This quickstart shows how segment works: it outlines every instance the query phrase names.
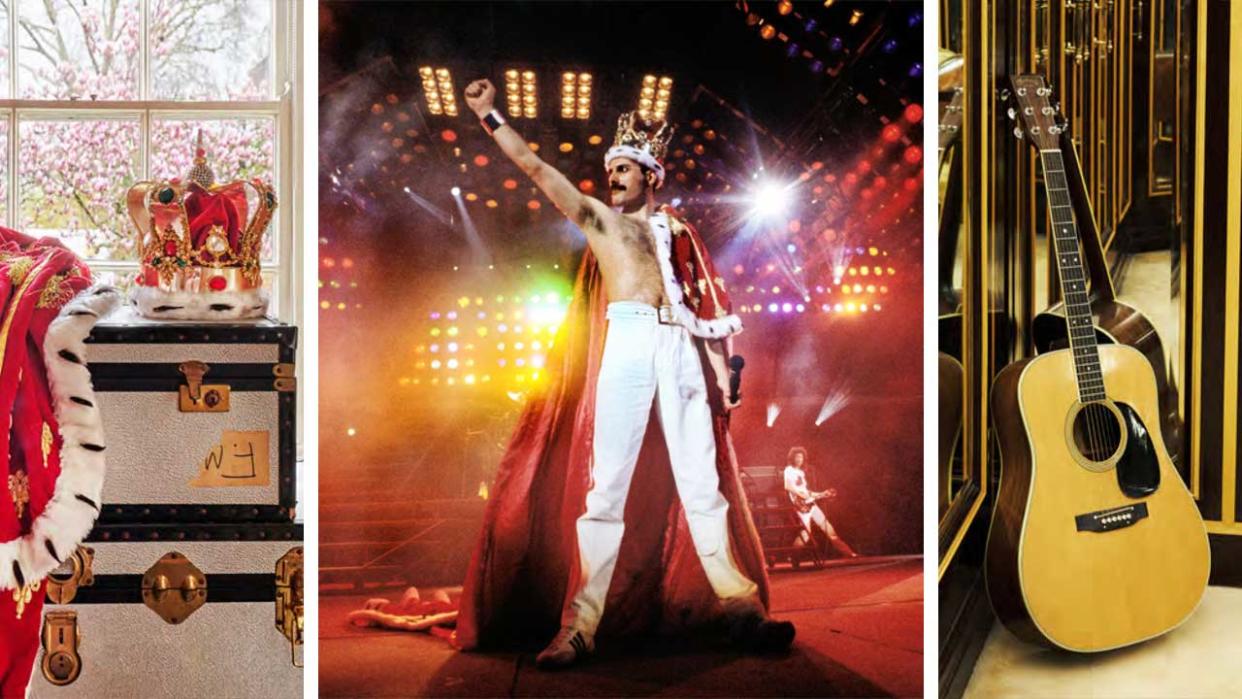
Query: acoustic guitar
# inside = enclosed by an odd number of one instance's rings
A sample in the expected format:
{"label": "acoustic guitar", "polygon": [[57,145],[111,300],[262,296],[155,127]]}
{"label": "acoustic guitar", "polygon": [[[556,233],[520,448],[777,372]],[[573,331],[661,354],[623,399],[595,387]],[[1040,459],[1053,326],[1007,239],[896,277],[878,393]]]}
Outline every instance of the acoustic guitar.
{"label": "acoustic guitar", "polygon": [[986,552],[986,583],[991,603],[1004,626],[1028,642],[1079,652],[1104,651],[1144,641],[1176,628],[1194,611],[1202,597],[1209,576],[1210,556],[1206,531],[1194,501],[1172,465],[1161,434],[1157,385],[1152,367],[1141,352],[1124,344],[1097,345],[1060,140],[1062,129],[1048,98],[1050,92],[1041,76],[1019,76],[1012,79],[1022,130],[1040,152],[1070,347],[1016,362],[1000,372],[992,388],[992,409],[1001,449],[1002,471]]}

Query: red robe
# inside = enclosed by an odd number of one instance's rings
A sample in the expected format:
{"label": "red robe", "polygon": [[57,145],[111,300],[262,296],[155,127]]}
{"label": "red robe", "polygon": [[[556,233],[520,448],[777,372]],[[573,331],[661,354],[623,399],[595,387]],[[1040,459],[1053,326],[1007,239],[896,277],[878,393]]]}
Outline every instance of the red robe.
{"label": "red robe", "polygon": [[[51,499],[60,468],[60,432],[53,408],[43,356],[43,339],[62,306],[90,284],[90,270],[69,251],[52,239],[35,239],[0,226],[0,358],[0,415],[11,417],[11,430],[0,430],[0,542],[8,542],[30,533],[31,525]],[[23,697],[40,645],[41,613],[46,592],[45,581],[38,581],[38,589],[0,591],[0,697]]]}
{"label": "red robe", "polygon": [[[463,650],[493,646],[515,637],[547,639],[556,632],[572,577],[578,572],[575,520],[585,511],[585,497],[589,487],[596,383],[604,344],[606,296],[596,262],[588,250],[581,264],[569,310],[548,363],[548,380],[539,392],[530,396],[499,467],[463,589],[454,643]],[[633,479],[625,513],[625,532],[598,633],[608,637],[683,631],[713,621],[722,611],[699,562],[676,491],[658,422],[653,414]],[[707,380],[712,402],[720,490],[729,503],[729,537],[739,569],[758,585],[761,602],[768,604],[768,582],[761,546],[740,483],[737,464],[715,380]],[[705,376],[712,377],[700,342]]]}

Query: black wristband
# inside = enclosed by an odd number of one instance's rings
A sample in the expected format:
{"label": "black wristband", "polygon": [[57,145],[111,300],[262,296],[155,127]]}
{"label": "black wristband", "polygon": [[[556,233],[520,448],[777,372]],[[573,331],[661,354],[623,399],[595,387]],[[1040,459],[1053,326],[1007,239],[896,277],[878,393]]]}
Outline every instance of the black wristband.
{"label": "black wristband", "polygon": [[493,109],[481,119],[482,126],[490,137],[496,130],[506,123],[499,110]]}

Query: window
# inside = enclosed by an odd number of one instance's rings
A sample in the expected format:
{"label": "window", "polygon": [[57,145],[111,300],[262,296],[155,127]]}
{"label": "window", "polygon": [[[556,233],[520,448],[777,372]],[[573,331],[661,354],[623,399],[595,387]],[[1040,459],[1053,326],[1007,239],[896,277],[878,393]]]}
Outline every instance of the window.
{"label": "window", "polygon": [[125,193],[136,181],[185,177],[191,165],[196,134],[201,132],[209,161],[219,181],[258,177],[273,183],[280,201],[264,248],[264,277],[273,298],[273,314],[292,320],[296,247],[292,197],[299,149],[295,143],[293,89],[299,29],[296,4],[285,0],[0,0],[0,222],[29,234],[57,237],[91,264],[98,278],[126,287],[137,268],[137,234],[123,204]]}

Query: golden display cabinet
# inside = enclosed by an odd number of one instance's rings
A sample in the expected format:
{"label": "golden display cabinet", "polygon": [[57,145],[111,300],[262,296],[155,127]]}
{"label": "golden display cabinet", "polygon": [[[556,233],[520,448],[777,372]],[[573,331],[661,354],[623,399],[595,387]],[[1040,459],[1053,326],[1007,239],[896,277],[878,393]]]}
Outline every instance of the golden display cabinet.
{"label": "golden display cabinet", "polygon": [[[989,392],[992,379],[1009,363],[1047,348],[1036,345],[1035,317],[1058,299],[1055,267],[1047,257],[1046,208],[1035,151],[1014,137],[1003,96],[1010,74],[1040,73],[1047,79],[1064,114],[1083,172],[1094,221],[1119,300],[1141,310],[1156,328],[1163,343],[1169,419],[1164,439],[1198,504],[1209,531],[1213,555],[1212,584],[1242,586],[1242,489],[1238,417],[1242,242],[1242,90],[1229,89],[1242,78],[1242,3],[1219,0],[1112,0],[1104,3],[1061,0],[940,0],[942,64],[957,76],[941,76],[941,117],[959,89],[960,127],[941,157],[940,300],[941,400],[941,501],[939,531],[940,697],[961,696],[994,618],[983,585],[982,566],[1000,459],[991,431]],[[960,363],[956,375],[945,354]]]}

